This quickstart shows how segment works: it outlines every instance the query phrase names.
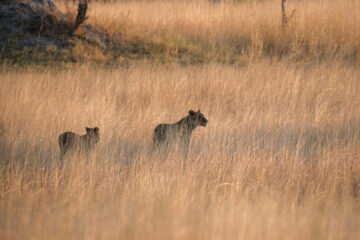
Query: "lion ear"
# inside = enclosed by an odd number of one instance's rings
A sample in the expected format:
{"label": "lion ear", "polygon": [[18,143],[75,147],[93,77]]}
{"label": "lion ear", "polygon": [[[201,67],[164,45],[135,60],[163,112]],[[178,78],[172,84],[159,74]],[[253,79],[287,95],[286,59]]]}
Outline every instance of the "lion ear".
{"label": "lion ear", "polygon": [[94,128],[95,132],[98,132],[100,130],[98,129],[100,128],[96,127]]}
{"label": "lion ear", "polygon": [[85,128],[87,133],[89,133],[91,129],[87,127]]}
{"label": "lion ear", "polygon": [[190,110],[189,113],[190,116],[192,116],[196,113],[192,110]]}
{"label": "lion ear", "polygon": [[200,113],[200,109],[198,109],[198,113]]}

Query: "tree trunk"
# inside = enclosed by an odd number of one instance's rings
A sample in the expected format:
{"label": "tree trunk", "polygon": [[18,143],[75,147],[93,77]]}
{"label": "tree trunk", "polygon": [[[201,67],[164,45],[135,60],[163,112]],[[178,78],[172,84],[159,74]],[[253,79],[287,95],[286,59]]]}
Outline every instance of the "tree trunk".
{"label": "tree trunk", "polygon": [[75,23],[73,28],[72,29],[70,34],[72,35],[77,28],[87,19],[86,15],[88,4],[88,0],[79,0],[78,9],[78,11]]}
{"label": "tree trunk", "polygon": [[282,30],[284,31],[286,28],[287,20],[285,8],[285,4],[286,0],[282,0],[281,4],[282,14]]}

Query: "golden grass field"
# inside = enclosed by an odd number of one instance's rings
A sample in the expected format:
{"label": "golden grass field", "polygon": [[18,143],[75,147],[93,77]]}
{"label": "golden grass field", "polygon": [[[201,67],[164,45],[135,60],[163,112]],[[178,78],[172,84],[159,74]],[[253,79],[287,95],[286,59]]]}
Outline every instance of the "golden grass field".
{"label": "golden grass field", "polygon": [[[360,96],[360,70],[335,63],[297,67],[285,62],[261,62],[242,68],[220,65],[182,66],[136,66],[125,69],[108,70],[86,66],[76,67],[66,70],[29,70],[3,71],[0,76],[3,83],[0,88],[1,117],[0,235],[7,239],[316,239],[358,239],[360,219],[359,191],[360,187]],[[151,155],[150,148],[152,131],[159,122],[176,122],[192,108],[201,110],[209,120],[208,127],[195,129],[186,168],[182,168],[182,157],[175,152],[168,156]],[[102,138],[96,149],[96,154],[89,159],[68,158],[63,169],[57,166],[58,155],[57,138],[62,132],[70,130],[80,134],[85,134],[85,126],[99,126]]]}
{"label": "golden grass field", "polygon": [[[289,18],[286,30],[281,29],[281,9],[280,0],[264,0],[260,1],[244,0],[239,4],[230,0],[217,4],[211,4],[210,0],[150,1],[115,1],[111,4],[96,2],[90,3],[88,24],[103,26],[112,37],[116,46],[113,51],[103,54],[94,50],[90,51],[88,58],[98,61],[109,59],[119,62],[145,54],[149,58],[165,62],[179,61],[186,63],[210,62],[214,61],[233,64],[243,64],[261,57],[276,58],[285,56],[293,61],[302,62],[310,60],[323,60],[329,57],[335,57],[350,62],[360,62],[360,1],[354,0],[325,0],[321,1],[303,0],[288,0],[286,4],[286,13]],[[72,53],[76,59],[84,57],[85,45],[80,43]],[[66,12],[76,14],[76,7],[59,2],[58,6]]]}
{"label": "golden grass field", "polygon": [[[117,67],[83,63],[59,68],[39,66],[15,67],[6,64],[0,66],[0,239],[243,239],[250,240],[307,239],[358,240],[360,234],[360,69],[355,61],[350,61],[343,55],[325,55],[320,59],[295,61],[291,54],[281,60],[260,55],[241,65],[216,63],[182,65],[177,63],[160,64],[144,60]],[[196,30],[200,25],[219,38],[222,32],[230,34],[232,26],[226,17],[243,16],[235,10],[242,10],[247,17],[258,8],[255,19],[244,18],[247,24],[244,31],[258,30],[260,14],[275,6],[272,2],[246,3],[237,5],[226,3],[218,10],[204,2],[186,3],[157,1],[106,4],[94,3],[99,10],[90,10],[90,20],[117,30],[110,23],[127,8],[132,10],[127,16],[137,28],[128,34],[141,35],[141,30],[169,25],[183,21],[182,30],[207,40],[205,33]],[[305,24],[311,18],[301,18],[300,10],[305,9],[324,18],[313,22],[313,30],[302,30],[324,44],[320,49],[327,51],[339,44],[340,53],[347,46],[354,52],[358,43],[359,17],[343,11],[346,7],[360,10],[358,1],[345,1],[345,7],[338,1],[324,1],[312,7],[312,3],[298,1],[297,16]],[[185,116],[189,109],[200,109],[209,121],[207,127],[198,127],[193,133],[188,159],[184,160],[177,150],[165,156],[151,152],[152,133],[157,124],[174,122]],[[59,166],[57,137],[66,130],[85,135],[85,126],[100,128],[100,141],[90,157],[72,156],[66,157],[63,168]],[[338,34],[345,37],[341,41],[334,37],[335,32],[321,32],[315,29],[329,28],[334,23],[345,31]],[[341,16],[335,21],[322,15],[331,9]],[[279,13],[270,14],[277,22],[264,17],[273,26],[280,24]],[[153,16],[156,20],[153,27],[149,21]],[[216,14],[213,21],[208,21],[213,12]],[[99,16],[101,11],[107,13],[104,17]],[[119,11],[113,6],[123,6]]]}

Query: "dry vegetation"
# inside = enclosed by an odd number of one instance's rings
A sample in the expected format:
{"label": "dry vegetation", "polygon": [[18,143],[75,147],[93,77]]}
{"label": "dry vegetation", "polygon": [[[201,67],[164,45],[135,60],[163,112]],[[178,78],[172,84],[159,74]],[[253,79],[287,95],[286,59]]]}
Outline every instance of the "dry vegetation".
{"label": "dry vegetation", "polygon": [[[106,28],[112,39],[113,47],[104,53],[98,52],[82,43],[77,44],[72,54],[74,59],[89,58],[98,61],[114,61],[121,62],[130,59],[146,58],[163,62],[175,62],[187,63],[210,62],[214,61],[241,65],[255,59],[264,57],[271,58],[287,57],[293,61],[300,62],[312,60],[323,60],[330,57],[358,63],[360,59],[360,2],[355,0],[331,0],[323,1],[301,0],[289,0],[286,5],[288,17],[294,9],[296,11],[289,20],[287,29],[284,33],[281,28],[281,15],[280,0],[256,1],[228,1],[224,3],[214,4],[206,0],[190,1],[115,1],[110,4],[91,2],[89,9],[89,18],[88,23]],[[65,11],[75,12],[76,7],[68,4],[68,11],[62,2],[58,1],[58,6]]]}
{"label": "dry vegetation", "polygon": [[[351,63],[360,64],[360,2],[356,0],[325,0],[321,1],[303,0],[288,0],[287,5],[287,15],[290,16],[286,30],[282,31],[280,0],[264,0],[254,1],[250,0],[228,1],[214,4],[207,0],[176,0],[172,1],[150,0],[144,1],[109,1],[112,3],[104,3],[100,1],[92,1],[89,5],[87,23],[104,36],[89,36],[84,30],[80,30],[75,33],[75,38],[63,37],[68,47],[59,49],[55,46],[50,46],[42,50],[24,48],[23,50],[11,51],[6,53],[0,52],[0,59],[11,63],[26,64],[40,63],[45,64],[53,63],[86,62],[100,62],[109,65],[127,64],[136,60],[149,60],[153,62],[190,64],[195,63],[208,63],[215,62],[239,65],[243,65],[262,58],[275,59],[284,58],[299,63],[311,61],[325,61],[329,58],[338,59]],[[56,6],[63,12],[68,14],[65,22],[71,23],[75,21],[77,7],[68,1],[62,0],[55,0]],[[19,39],[15,37],[7,42],[6,46],[17,46]]]}
{"label": "dry vegetation", "polygon": [[[247,239],[357,239],[359,235],[360,213],[359,197],[360,181],[360,96],[360,72],[357,68],[340,66],[338,62],[298,67],[283,62],[273,63],[261,62],[245,67],[237,68],[219,65],[155,67],[147,65],[109,71],[86,66],[59,71],[46,69],[32,70],[2,71],[0,93],[1,150],[0,201],[0,235],[7,239]],[[150,148],[152,130],[158,123],[176,121],[191,108],[201,108],[209,120],[208,127],[195,130],[186,169],[182,165],[182,158],[175,152],[169,156],[151,155]],[[84,126],[100,126],[101,141],[91,159],[69,158],[62,169],[57,166],[59,152],[56,139],[61,132],[69,130],[84,134]]]}
{"label": "dry vegetation", "polygon": [[[119,2],[112,5],[92,3],[98,7],[90,9],[90,22],[106,26],[111,35],[120,34],[126,46],[137,46],[135,42],[166,45],[166,49],[179,49],[183,44],[206,56],[212,63],[192,65],[169,64],[161,65],[146,61],[132,61],[125,67],[103,67],[90,64],[81,64],[58,68],[40,67],[13,68],[7,64],[1,64],[0,73],[0,239],[265,239],[331,239],[357,240],[360,234],[360,71],[354,59],[359,45],[359,2],[349,1],[322,1],[316,4],[305,1],[295,1],[297,12],[285,35],[281,35],[278,5],[271,1],[218,4],[218,8],[203,1],[188,3],[157,1],[133,2]],[[176,122],[190,110],[199,108],[209,121],[206,128],[197,128],[194,132],[186,165],[177,150],[166,156],[151,153],[152,130],[160,122]],[[66,159],[63,168],[59,167],[57,138],[64,130],[84,134],[86,127],[99,127],[101,140],[91,157],[74,156]],[[250,47],[242,54],[234,52],[234,47],[243,36]],[[143,57],[155,56],[159,59],[172,59],[173,53],[154,55],[151,47]],[[285,59],[268,58],[268,53],[282,53],[290,46]],[[227,63],[247,63],[238,65],[213,63],[225,57]],[[124,59],[133,56],[128,52],[124,52]],[[80,46],[76,46],[80,54],[85,54]]]}

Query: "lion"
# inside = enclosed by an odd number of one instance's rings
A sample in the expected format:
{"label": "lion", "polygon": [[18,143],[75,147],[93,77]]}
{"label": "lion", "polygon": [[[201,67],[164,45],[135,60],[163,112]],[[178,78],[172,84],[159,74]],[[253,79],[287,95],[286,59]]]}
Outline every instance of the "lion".
{"label": "lion", "polygon": [[172,124],[160,124],[155,128],[153,136],[153,142],[154,148],[158,148],[164,146],[170,147],[174,145],[178,144],[180,148],[184,151],[184,156],[187,157],[192,132],[197,126],[201,126],[206,127],[208,121],[200,111],[200,108],[197,112],[190,110],[188,115],[177,122]]}
{"label": "lion", "polygon": [[98,127],[92,128],[90,128],[86,127],[86,134],[80,136],[72,132],[66,132],[62,134],[58,137],[58,142],[60,150],[60,160],[64,157],[67,152],[72,151],[79,151],[83,153],[87,153],[94,148],[94,145],[100,141],[99,129]]}

